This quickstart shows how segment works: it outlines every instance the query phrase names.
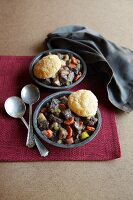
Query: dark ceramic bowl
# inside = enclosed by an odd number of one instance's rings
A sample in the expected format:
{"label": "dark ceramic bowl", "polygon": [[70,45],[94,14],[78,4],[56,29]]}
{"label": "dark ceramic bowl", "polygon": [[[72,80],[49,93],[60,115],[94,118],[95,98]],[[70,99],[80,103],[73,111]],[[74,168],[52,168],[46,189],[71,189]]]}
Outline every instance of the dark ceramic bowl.
{"label": "dark ceramic bowl", "polygon": [[[77,85],[78,84],[84,79],[87,72],[87,67],[84,61],[80,56],[73,52],[68,50],[59,49],[55,49],[53,50],[49,50],[42,52],[36,56],[34,58],[30,64],[29,71],[31,78],[39,85],[45,88],[56,90],[63,90],[71,88]],[[82,74],[80,78],[75,82],[70,85],[66,86],[57,86],[47,85],[42,82],[41,79],[36,78],[33,73],[33,68],[36,63],[45,56],[49,54],[47,53],[58,54],[56,53],[66,54],[70,54],[74,55],[74,57],[80,60],[82,66],[81,70]]]}
{"label": "dark ceramic bowl", "polygon": [[50,140],[46,137],[43,135],[42,134],[42,133],[38,127],[37,122],[37,118],[40,111],[42,107],[44,107],[52,98],[59,97],[66,95],[67,96],[73,92],[70,91],[64,91],[60,92],[57,92],[51,95],[50,95],[41,101],[36,108],[34,112],[33,119],[33,123],[36,133],[46,142],[54,146],[62,148],[72,148],[79,147],[88,143],[92,140],[94,139],[94,138],[98,133],[100,129],[101,125],[101,116],[99,108],[97,111],[97,115],[96,113],[98,120],[98,121],[96,125],[95,130],[92,135],[88,138],[79,143],[73,144],[59,144]]}

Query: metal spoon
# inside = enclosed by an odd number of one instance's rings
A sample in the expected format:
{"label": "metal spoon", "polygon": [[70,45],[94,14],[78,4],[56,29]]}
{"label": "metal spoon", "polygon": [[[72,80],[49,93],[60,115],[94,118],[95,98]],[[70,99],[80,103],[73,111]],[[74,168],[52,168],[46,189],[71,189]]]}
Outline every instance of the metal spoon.
{"label": "metal spoon", "polygon": [[34,85],[33,84],[29,84],[25,86],[24,86],[21,91],[21,97],[24,102],[28,104],[29,104],[29,123],[28,132],[26,145],[30,148],[30,147],[32,148],[35,144],[33,131],[32,118],[32,105],[37,102],[40,97],[40,93],[38,88]]}
{"label": "metal spoon", "polygon": [[16,118],[20,118],[23,122],[25,125],[25,121],[23,117],[23,116],[26,110],[26,107],[24,103],[21,98],[20,98],[16,96],[11,96],[13,97],[10,97],[6,100],[4,105],[5,109],[9,116],[10,115],[12,117]]}
{"label": "metal spoon", "polygon": [[[23,117],[24,114],[26,110],[26,107],[24,103],[21,98],[15,96],[11,96],[13,97],[10,97],[6,100],[4,105],[5,109],[9,116],[10,115],[12,117],[16,118],[20,118],[28,129],[28,125],[27,123]],[[49,152],[40,141],[36,136],[35,134],[34,136],[36,145],[39,151],[41,156],[45,156],[44,157],[48,155]]]}

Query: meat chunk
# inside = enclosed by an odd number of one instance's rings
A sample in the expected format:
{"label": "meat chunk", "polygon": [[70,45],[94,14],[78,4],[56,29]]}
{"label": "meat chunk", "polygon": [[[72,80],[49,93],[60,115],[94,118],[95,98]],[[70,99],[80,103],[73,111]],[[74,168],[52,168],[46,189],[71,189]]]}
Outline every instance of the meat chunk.
{"label": "meat chunk", "polygon": [[88,119],[86,118],[85,122],[84,120],[85,125],[92,126],[94,126],[97,122],[98,119],[96,117],[92,117]]}
{"label": "meat chunk", "polygon": [[66,110],[62,110],[61,113],[63,117],[63,118],[68,119],[73,116],[72,115],[72,114],[70,109],[64,109]]}
{"label": "meat chunk", "polygon": [[51,80],[48,78],[42,81],[42,82],[47,85],[51,85]]}
{"label": "meat chunk", "polygon": [[62,96],[64,97],[60,97],[61,104],[62,103],[66,105],[67,105],[68,101],[68,100],[66,96]]}
{"label": "meat chunk", "polygon": [[49,111],[57,109],[59,106],[60,101],[57,99],[52,99],[52,100],[49,106]]}
{"label": "meat chunk", "polygon": [[66,138],[68,134],[67,130],[63,128],[60,128],[59,131],[59,139],[66,139]]}
{"label": "meat chunk", "polygon": [[68,79],[71,83],[73,81],[74,77],[74,72],[72,71],[71,70],[68,76]]}
{"label": "meat chunk", "polygon": [[61,83],[59,79],[59,76],[58,76],[54,78],[52,82],[53,85],[56,86],[61,86]]}
{"label": "meat chunk", "polygon": [[41,131],[45,130],[49,128],[49,122],[46,120],[45,120],[40,123],[39,124],[39,128]]}
{"label": "meat chunk", "polygon": [[63,84],[65,84],[68,78],[67,79],[67,75],[63,74],[60,74],[60,82]]}
{"label": "meat chunk", "polygon": [[82,133],[81,132],[81,128],[82,129],[79,123],[80,122],[75,121],[72,125],[73,130],[78,134]]}
{"label": "meat chunk", "polygon": [[56,122],[60,124],[64,122],[63,121],[62,119],[58,117],[53,115],[52,113],[49,117],[50,124],[51,123]]}

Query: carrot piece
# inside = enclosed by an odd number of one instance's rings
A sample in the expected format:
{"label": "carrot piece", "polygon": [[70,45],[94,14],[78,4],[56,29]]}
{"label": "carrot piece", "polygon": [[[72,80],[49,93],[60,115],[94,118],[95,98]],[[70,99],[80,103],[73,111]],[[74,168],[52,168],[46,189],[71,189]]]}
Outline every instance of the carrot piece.
{"label": "carrot piece", "polygon": [[69,119],[64,121],[64,124],[69,125],[73,124],[74,122],[74,117],[73,117],[69,118]]}
{"label": "carrot piece", "polygon": [[65,104],[61,103],[63,104],[59,104],[59,108],[61,109],[65,109],[66,108]]}
{"label": "carrot piece", "polygon": [[68,134],[66,138],[68,139],[72,137],[72,128],[69,126],[66,127]]}
{"label": "carrot piece", "polygon": [[96,129],[94,127],[88,126],[85,128],[90,131],[94,131]]}
{"label": "carrot piece", "polygon": [[50,129],[46,130],[45,130],[42,132],[43,134],[44,135],[48,138],[50,139],[51,137],[52,139],[53,133]]}
{"label": "carrot piece", "polygon": [[71,69],[76,68],[76,65],[72,63],[71,63],[67,66]]}
{"label": "carrot piece", "polygon": [[72,64],[78,65],[76,64],[78,63],[76,58],[73,56],[72,55],[71,59]]}
{"label": "carrot piece", "polygon": [[41,113],[45,113],[47,109],[47,107],[46,109],[45,107],[40,110]]}

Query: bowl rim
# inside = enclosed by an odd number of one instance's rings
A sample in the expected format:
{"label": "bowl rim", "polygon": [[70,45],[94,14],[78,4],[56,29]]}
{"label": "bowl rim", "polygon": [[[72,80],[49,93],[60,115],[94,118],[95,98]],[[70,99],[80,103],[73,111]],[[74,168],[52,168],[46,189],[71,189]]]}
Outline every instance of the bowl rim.
{"label": "bowl rim", "polygon": [[[51,49],[53,50],[49,50],[43,51],[36,55],[32,60],[29,67],[29,73],[33,81],[36,81],[34,82],[41,86],[49,89],[58,90],[68,89],[73,87],[80,83],[85,77],[87,72],[87,67],[85,62],[81,56],[74,52],[69,50],[63,49]],[[34,76],[32,71],[35,64],[36,63],[40,60],[41,57],[46,56],[44,55],[50,52],[53,53],[55,52],[56,53],[60,52],[58,53],[69,53],[75,55],[75,57],[76,57],[80,60],[82,64],[83,72],[80,78],[75,82],[70,85],[66,86],[62,86],[58,87],[58,86],[47,85],[43,83],[38,79]]]}
{"label": "bowl rim", "polygon": [[43,105],[44,105],[53,98],[58,97],[64,95],[68,95],[72,93],[72,91],[59,91],[61,92],[57,92],[48,96],[41,101],[37,106],[34,111],[33,116],[33,125],[36,132],[46,143],[47,141],[47,143],[60,148],[73,148],[80,147],[88,143],[95,138],[95,137],[98,133],[101,127],[102,120],[101,113],[98,107],[98,110],[97,108],[98,123],[95,130],[91,136],[85,140],[82,141],[82,142],[74,144],[59,144],[48,139],[46,136],[42,135],[42,133],[40,129],[38,128],[37,123],[37,117],[40,110]]}

